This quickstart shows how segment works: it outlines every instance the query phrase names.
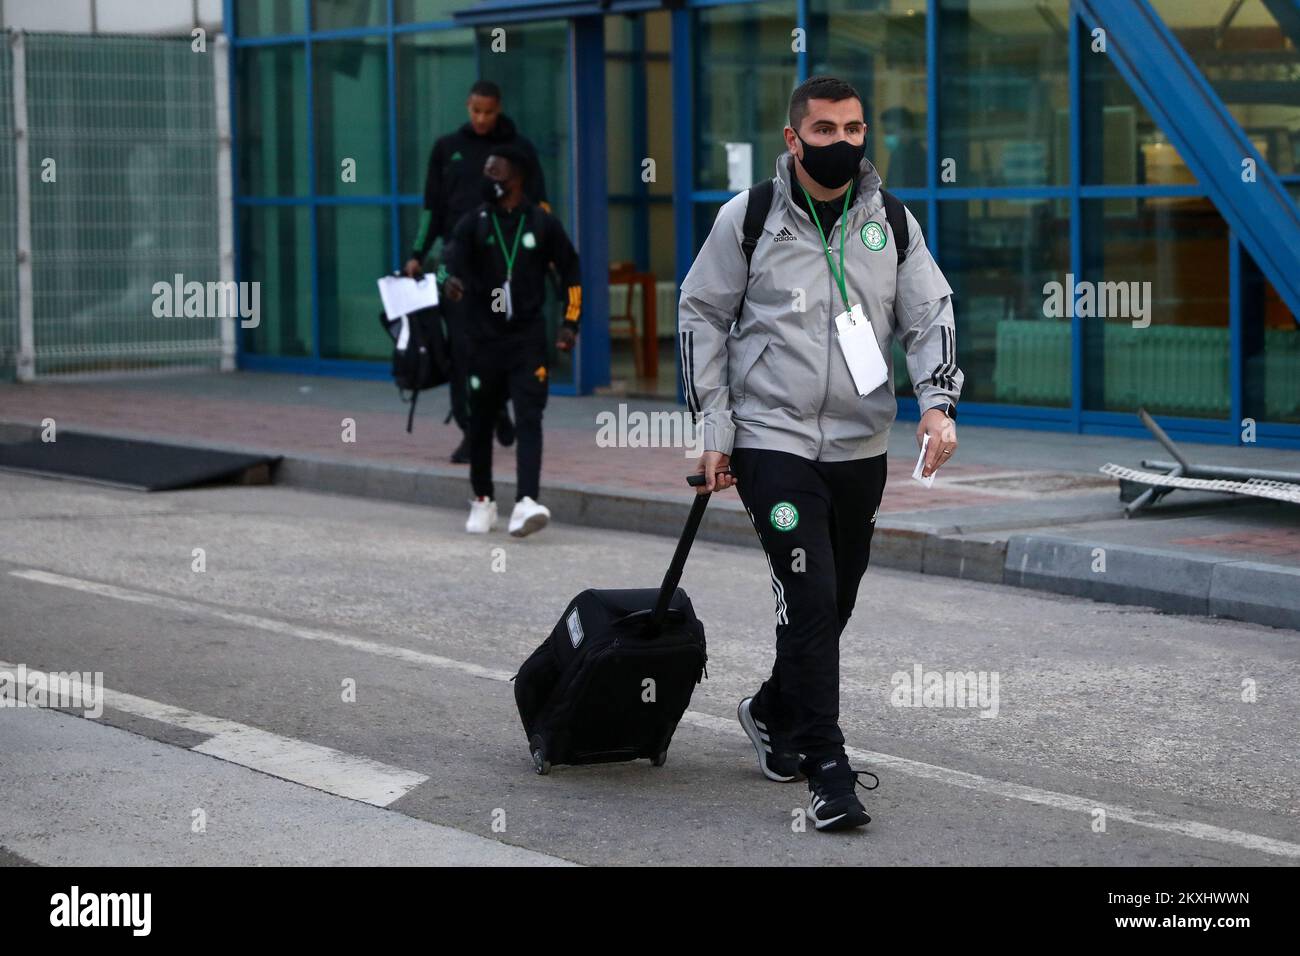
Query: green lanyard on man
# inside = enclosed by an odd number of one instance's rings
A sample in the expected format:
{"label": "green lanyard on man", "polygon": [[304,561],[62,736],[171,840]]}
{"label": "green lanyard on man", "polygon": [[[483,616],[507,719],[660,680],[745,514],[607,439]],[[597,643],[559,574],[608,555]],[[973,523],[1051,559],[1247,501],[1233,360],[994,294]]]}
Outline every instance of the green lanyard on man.
{"label": "green lanyard on man", "polygon": [[506,251],[506,244],[495,212],[490,213],[496,235],[506,266],[506,278],[503,289],[506,320],[512,319],[513,313],[511,290],[511,280],[515,261],[524,227],[525,217],[521,210],[518,227],[510,250]]}
{"label": "green lanyard on man", "polygon": [[826,235],[820,223],[813,200],[804,186],[799,184],[807,201],[808,209],[819,233],[830,271],[838,286],[845,311],[850,311],[851,307],[848,301],[844,262],[844,239],[846,218],[854,183],[850,182],[849,186],[845,193],[844,203],[840,219],[840,231],[839,267],[837,271]]}

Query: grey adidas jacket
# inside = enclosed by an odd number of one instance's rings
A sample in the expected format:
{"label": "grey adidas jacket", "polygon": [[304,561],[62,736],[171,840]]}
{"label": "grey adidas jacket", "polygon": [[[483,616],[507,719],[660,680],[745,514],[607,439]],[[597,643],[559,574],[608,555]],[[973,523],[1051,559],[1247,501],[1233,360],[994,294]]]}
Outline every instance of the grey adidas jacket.
{"label": "grey adidas jacket", "polygon": [[[789,178],[793,156],[788,152],[779,157],[773,202],[747,271],[741,241],[748,192],[737,194],[720,209],[710,234],[682,284],[679,306],[679,340],[683,385],[689,407],[701,429],[704,449],[730,454],[735,446],[778,450],[821,461],[855,460],[885,453],[896,411],[890,337],[901,341],[921,411],[959,399],[964,373],[958,368],[950,287],[926,247],[918,222],[907,212],[910,244],[900,269],[880,194],[880,177],[872,164],[864,158],[849,210],[828,236],[838,264],[840,231],[846,225],[844,264],[850,304],[860,302],[869,317],[889,371],[888,383],[860,398],[835,338],[834,317],[844,309],[814,222],[791,200]],[[872,250],[881,233],[863,228],[873,221],[887,238],[883,248]]]}

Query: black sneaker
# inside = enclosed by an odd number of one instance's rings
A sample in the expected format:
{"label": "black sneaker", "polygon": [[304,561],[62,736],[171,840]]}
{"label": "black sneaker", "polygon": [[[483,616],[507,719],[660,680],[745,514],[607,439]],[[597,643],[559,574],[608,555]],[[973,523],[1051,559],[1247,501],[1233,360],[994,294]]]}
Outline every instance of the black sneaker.
{"label": "black sneaker", "polygon": [[451,463],[460,464],[466,464],[470,462],[469,446],[467,437],[461,439],[461,441],[450,457]]}
{"label": "black sneaker", "polygon": [[509,447],[514,443],[516,435],[515,426],[511,419],[508,411],[503,408],[496,423],[495,430],[496,438],[503,447]]}
{"label": "black sneaker", "polygon": [[[869,771],[856,771],[851,768],[846,755],[835,757],[805,758],[799,768],[807,775],[810,794],[808,814],[813,820],[817,830],[835,831],[866,825],[871,819],[856,796],[856,787],[861,786],[867,790],[874,790],[879,785],[878,777]],[[874,779],[872,786],[866,786],[859,778],[864,775]]]}
{"label": "black sneaker", "polygon": [[754,706],[754,697],[747,697],[740,702],[737,713],[739,721],[755,747],[758,756],[760,769],[768,779],[779,782],[795,781],[804,778],[799,766],[799,754],[790,750],[783,736],[773,732],[765,713]]}

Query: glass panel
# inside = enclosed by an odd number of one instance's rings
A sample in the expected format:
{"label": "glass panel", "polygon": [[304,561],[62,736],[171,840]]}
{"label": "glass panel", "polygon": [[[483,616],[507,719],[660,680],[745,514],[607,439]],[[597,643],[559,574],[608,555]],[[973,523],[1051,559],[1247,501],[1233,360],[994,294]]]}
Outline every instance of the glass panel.
{"label": "glass panel", "polygon": [[453,11],[466,9],[474,4],[465,0],[396,0],[394,7],[395,23],[417,23],[452,20]]}
{"label": "glass panel", "polygon": [[[503,92],[502,110],[515,121],[520,133],[532,141],[537,150],[545,178],[548,198],[554,211],[570,230],[570,126],[568,29],[567,22],[549,22],[510,25],[508,32],[506,53],[492,53],[490,31],[478,31],[478,55],[485,68],[482,75],[498,84]],[[452,101],[464,104],[463,94],[458,92]]]}
{"label": "glass panel", "polygon": [[1212,205],[1204,199],[1157,198],[1137,200],[1133,215],[1117,215],[1100,200],[1084,200],[1083,239],[1084,277],[1093,315],[1084,317],[1084,408],[1131,412],[1141,405],[1154,413],[1223,419],[1229,411],[1229,301],[1228,228]]}
{"label": "glass panel", "polygon": [[880,6],[872,4],[874,16],[865,16],[863,0],[811,0],[809,8],[809,74],[834,74],[852,83],[863,97],[868,125],[867,151],[891,190],[926,186],[926,160],[927,87],[925,45],[925,5],[914,0],[891,0]]}
{"label": "glass panel", "polygon": [[[1081,35],[1082,93],[1082,179],[1087,184],[1123,185],[1148,184],[1164,185],[1196,183],[1196,178],[1106,55],[1091,52],[1091,37],[1086,32]],[[1133,199],[1108,200],[1107,210],[1132,215],[1135,207]],[[1069,157],[1065,150],[1056,156],[1058,180],[1069,179]],[[1067,138],[1069,118],[1064,112],[1057,116],[1057,123],[1065,124]]]}
{"label": "glass panel", "polygon": [[782,131],[788,121],[789,98],[797,79],[797,56],[793,51],[792,31],[797,27],[795,3],[760,3],[723,6],[698,10],[694,15],[694,59],[696,190],[728,189],[726,142],[751,143],[753,177],[759,179],[773,175],[776,158],[786,150]]}
{"label": "glass panel", "polygon": [[1176,0],[1155,0],[1154,6],[1232,114],[1274,170],[1283,175],[1300,171],[1300,24],[1300,13],[1293,0],[1245,0],[1241,3]]}
{"label": "glass panel", "polygon": [[386,206],[347,206],[318,206],[317,213],[318,232],[320,351],[321,358],[383,360],[391,357],[392,343],[376,320],[380,310],[375,283],[389,268],[389,245],[390,209]]}
{"label": "glass panel", "polygon": [[313,85],[316,138],[317,192],[323,195],[378,195],[389,190],[387,70],[386,44],[382,37],[364,39],[320,42],[313,46]]}
{"label": "glass panel", "polygon": [[1044,0],[1033,5],[995,0],[940,0],[939,42],[940,46],[940,184],[960,187],[1057,185],[1068,181],[1069,123],[1060,117],[1068,115],[1068,0]]}
{"label": "glass panel", "polygon": [[941,266],[954,294],[956,332],[961,366],[966,376],[962,401],[997,402],[1042,406],[1068,406],[1071,396],[1070,321],[1046,307],[1044,288],[1050,281],[1064,282],[1069,266],[1069,217],[1057,204],[1047,200],[982,200],[966,202],[946,201],[939,206]]}
{"label": "glass panel", "polygon": [[239,280],[260,283],[261,322],[256,328],[242,330],[244,349],[250,353],[272,356],[307,356],[311,354],[310,214],[307,207],[244,207],[239,208],[240,251],[241,261]]}
{"label": "glass panel", "polygon": [[[453,131],[466,121],[466,97],[476,75],[473,31],[467,30],[448,30],[398,36],[396,42],[398,175],[400,193],[423,195],[428,159],[436,138]],[[415,234],[403,232],[403,242],[410,246]]]}
{"label": "glass panel", "polygon": [[235,0],[234,8],[236,28],[239,36],[260,36],[301,33],[305,30],[304,6],[301,0]]}
{"label": "glass panel", "polygon": [[308,194],[307,125],[305,96],[300,94],[305,88],[305,52],[302,44],[287,46],[240,48],[236,54],[236,96],[238,178],[236,187],[239,194],[254,196],[292,196]]}
{"label": "glass panel", "polygon": [[1258,421],[1300,423],[1300,325],[1247,253],[1242,249],[1242,291],[1243,351],[1245,363],[1243,406],[1244,414]]}
{"label": "glass panel", "polygon": [[[372,26],[384,26],[387,22],[387,0],[311,0],[313,31],[323,31]],[[301,5],[301,0],[292,0],[295,6]]]}

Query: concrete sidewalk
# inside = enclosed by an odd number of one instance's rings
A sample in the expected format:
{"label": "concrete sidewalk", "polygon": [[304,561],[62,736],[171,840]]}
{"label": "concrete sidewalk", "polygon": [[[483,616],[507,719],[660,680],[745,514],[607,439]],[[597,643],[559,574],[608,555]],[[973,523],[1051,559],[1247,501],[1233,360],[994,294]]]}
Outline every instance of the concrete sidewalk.
{"label": "concrete sidewalk", "polygon": [[[1213,614],[1300,630],[1300,507],[1178,491],[1146,516],[1126,521],[1115,481],[1096,471],[1106,461],[1135,466],[1144,458],[1168,457],[1155,441],[961,425],[961,449],[929,490],[909,479],[916,457],[915,422],[900,421],[891,435],[889,477],[872,552],[875,564],[1156,607],[1180,613]],[[183,375],[107,382],[0,385],[0,420],[19,436],[51,417],[61,429],[282,455],[275,483],[345,494],[463,508],[469,495],[467,467],[446,461],[460,434],[442,421],[447,409],[445,389],[423,396],[412,435],[405,433],[405,412],[391,383],[301,376],[239,373]],[[674,404],[609,396],[551,397],[546,413],[542,495],[557,521],[676,536],[690,503],[684,480],[695,458],[681,447],[601,447],[598,415],[684,411]],[[1184,450],[1198,462],[1300,472],[1300,451],[1189,444]],[[754,532],[735,494],[725,492],[712,503],[700,534],[705,539],[754,545]],[[496,448],[497,497],[508,502],[514,493],[512,450]],[[350,419],[356,440],[343,440]]]}

